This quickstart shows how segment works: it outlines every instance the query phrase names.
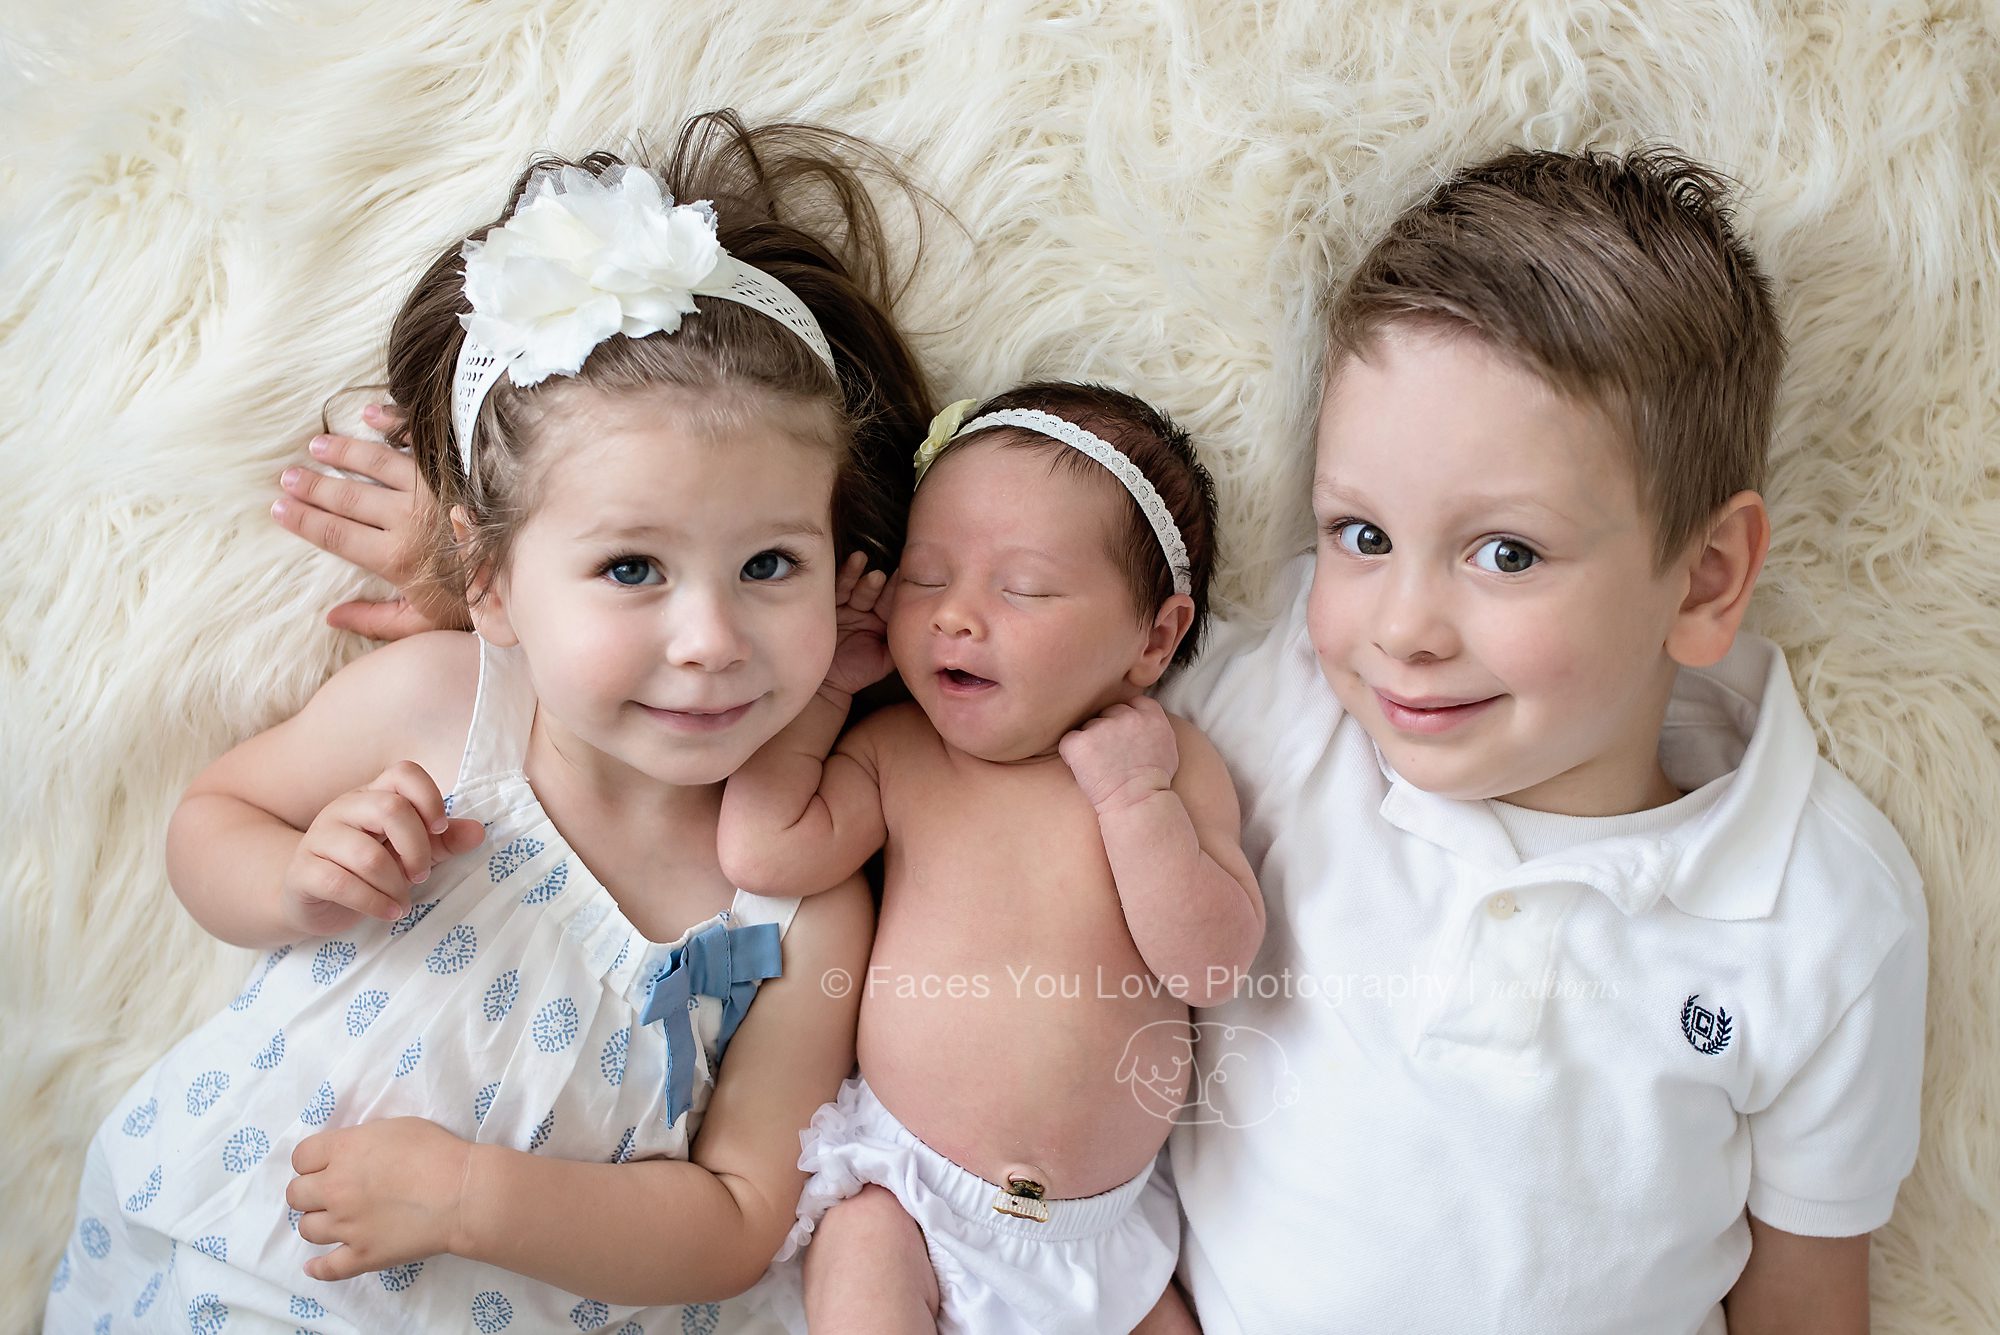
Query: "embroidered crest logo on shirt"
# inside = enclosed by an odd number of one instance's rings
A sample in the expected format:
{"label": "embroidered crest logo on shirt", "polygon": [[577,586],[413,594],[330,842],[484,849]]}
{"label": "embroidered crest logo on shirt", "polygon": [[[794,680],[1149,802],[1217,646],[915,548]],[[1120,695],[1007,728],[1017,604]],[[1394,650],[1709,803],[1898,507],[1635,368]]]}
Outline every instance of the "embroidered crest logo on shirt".
{"label": "embroidered crest logo on shirt", "polygon": [[1681,1027],[1688,1042],[1696,1051],[1704,1055],[1718,1054],[1726,1048],[1732,1036],[1733,1028],[1731,1016],[1719,1005],[1713,1011],[1697,1004],[1700,993],[1687,996],[1681,1012]]}

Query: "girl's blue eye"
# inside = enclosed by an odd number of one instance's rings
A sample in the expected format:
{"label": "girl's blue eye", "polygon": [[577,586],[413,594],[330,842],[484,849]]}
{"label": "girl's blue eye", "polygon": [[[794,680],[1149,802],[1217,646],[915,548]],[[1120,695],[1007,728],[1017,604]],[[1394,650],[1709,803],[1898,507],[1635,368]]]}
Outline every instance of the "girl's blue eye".
{"label": "girl's blue eye", "polygon": [[742,568],[743,577],[753,582],[769,582],[785,578],[797,569],[799,562],[784,553],[776,551],[764,551],[751,558]]}
{"label": "girl's blue eye", "polygon": [[609,562],[604,568],[602,573],[620,586],[635,587],[658,582],[658,572],[650,560],[640,557],[622,557]]}
{"label": "girl's blue eye", "polygon": [[1375,525],[1362,521],[1349,520],[1338,523],[1334,528],[1334,538],[1351,554],[1362,556],[1379,556],[1388,554],[1393,548],[1387,535]]}
{"label": "girl's blue eye", "polygon": [[1520,574],[1543,559],[1525,544],[1513,539],[1497,538],[1484,543],[1474,555],[1474,561],[1480,568],[1502,574]]}

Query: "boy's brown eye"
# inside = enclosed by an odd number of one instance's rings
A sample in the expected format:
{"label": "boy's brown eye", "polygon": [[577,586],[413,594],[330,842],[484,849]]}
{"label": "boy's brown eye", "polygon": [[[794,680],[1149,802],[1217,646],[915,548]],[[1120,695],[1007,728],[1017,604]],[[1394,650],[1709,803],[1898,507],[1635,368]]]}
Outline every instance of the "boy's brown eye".
{"label": "boy's brown eye", "polygon": [[1334,539],[1351,553],[1364,556],[1379,556],[1388,554],[1393,548],[1387,535],[1375,525],[1360,521],[1345,521],[1333,527]]}
{"label": "boy's brown eye", "polygon": [[1509,539],[1493,539],[1482,545],[1473,560],[1482,568],[1505,574],[1520,574],[1542,559],[1533,549],[1521,542]]}

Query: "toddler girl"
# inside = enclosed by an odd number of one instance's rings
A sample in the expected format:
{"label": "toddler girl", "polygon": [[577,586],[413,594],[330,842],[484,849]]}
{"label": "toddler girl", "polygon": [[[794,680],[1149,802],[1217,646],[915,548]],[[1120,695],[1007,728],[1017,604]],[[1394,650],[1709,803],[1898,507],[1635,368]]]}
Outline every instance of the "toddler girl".
{"label": "toddler girl", "polygon": [[[927,414],[925,387],[876,290],[880,241],[838,137],[796,126],[749,130],[725,113],[690,123],[662,175],[604,154],[524,173],[502,220],[439,256],[404,305],[389,337],[390,379],[417,467],[448,518],[430,574],[464,592],[476,633],[421,634],[364,657],[332,678],[298,716],[228,752],[193,783],[169,830],[170,879],[194,916],[223,939],[269,949],[238,998],[153,1067],[100,1128],[88,1156],[74,1237],[50,1286],[51,1330],[665,1330],[663,1304],[705,1303],[742,1292],[761,1274],[793,1222],[798,1131],[851,1067],[854,1004],[817,986],[821,974],[865,960],[872,913],[856,877],[806,902],[739,891],[718,870],[714,836],[723,780],[813,698],[834,651],[837,554],[858,529],[891,551],[896,489],[877,490],[881,452]],[[715,1330],[720,1312],[685,1307],[672,1329]],[[824,237],[789,220],[832,199]]]}
{"label": "toddler girl", "polygon": [[[885,855],[879,929],[860,1008],[860,1076],[813,1119],[801,1164],[814,1170],[788,1251],[821,1228],[805,1259],[805,1305],[813,1331],[1128,1332],[1161,1300],[1178,1252],[1174,1194],[1152,1170],[1188,1081],[1187,1007],[1225,998],[1261,942],[1262,905],[1240,846],[1236,797],[1207,739],[1145,696],[1169,666],[1192,655],[1204,614],[1213,535],[1213,493],[1182,432],[1135,398],[1084,385],[1034,385],[942,415],[919,454],[908,538],[892,589],[878,573],[858,581],[845,601],[846,635],[816,699],[728,782],[718,840],[731,879],[767,893],[803,894],[851,875],[879,847]],[[851,695],[894,665],[914,697],[842,732]]]}

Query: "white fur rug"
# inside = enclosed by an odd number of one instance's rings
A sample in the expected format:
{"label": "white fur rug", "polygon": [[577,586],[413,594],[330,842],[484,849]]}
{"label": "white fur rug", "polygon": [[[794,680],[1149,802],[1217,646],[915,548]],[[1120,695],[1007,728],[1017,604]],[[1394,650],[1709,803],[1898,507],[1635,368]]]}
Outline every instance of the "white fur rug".
{"label": "white fur rug", "polygon": [[1827,752],[1889,813],[1924,867],[1933,904],[1930,1039],[1923,1155],[1874,1254],[1879,1331],[2000,1330],[2000,977],[2000,443],[2000,286],[2000,107],[1993,16],[1966,2],[1812,6],[1653,0],[1382,1],[688,0],[484,0],[6,0],[0,29],[0,765],[0,1331],[28,1328],[67,1228],[82,1146],[119,1089],[228,994],[245,962],[185,919],[163,881],[161,833],[179,787],[207,758],[294,708],[352,651],[318,620],[353,581],[269,524],[264,510],[331,390],[374,378],[388,314],[422,258],[492,208],[531,149],[586,150],[715,106],[828,120],[905,150],[965,228],[942,228],[907,313],[951,398],[1037,374],[1102,376],[1155,396],[1198,433],[1224,490],[1232,596],[1243,599],[1305,537],[1314,297],[1440,168],[1503,146],[1674,141],[1748,182],[1747,228],[1781,284],[1792,347],[1771,496],[1779,533],[1753,622],[1786,645]]}

